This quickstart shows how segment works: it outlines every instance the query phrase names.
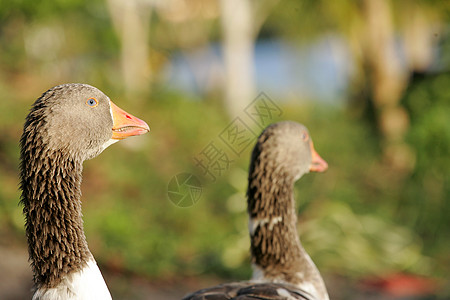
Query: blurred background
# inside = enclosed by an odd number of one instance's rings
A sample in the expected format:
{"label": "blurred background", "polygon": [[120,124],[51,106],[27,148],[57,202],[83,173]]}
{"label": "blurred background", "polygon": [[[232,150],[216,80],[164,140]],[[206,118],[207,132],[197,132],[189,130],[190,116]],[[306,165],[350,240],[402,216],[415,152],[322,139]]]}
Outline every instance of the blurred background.
{"label": "blurred background", "polygon": [[[317,151],[329,164],[329,170],[322,174],[308,174],[296,184],[301,240],[327,281],[331,299],[450,299],[450,178],[450,2],[438,0],[334,0],[59,0],[49,1],[15,0],[2,2],[0,8],[0,299],[29,299],[32,276],[28,263],[18,187],[19,140],[24,119],[35,99],[52,86],[68,82],[88,83],[104,91],[117,105],[148,122],[152,132],[141,137],[132,138],[110,147],[100,157],[84,163],[83,208],[85,229],[90,248],[99,264],[115,299],[178,299],[187,292],[221,282],[247,279],[251,276],[245,195],[247,172],[252,144],[236,154],[222,140],[224,130],[237,118],[257,135],[262,130],[248,112],[262,103],[271,104],[264,110],[266,124],[280,120],[295,120],[308,126]],[[201,192],[189,205],[174,205],[169,196],[171,179],[179,173],[194,174]],[[214,176],[197,161],[212,144],[231,159],[222,170],[215,170]]]}

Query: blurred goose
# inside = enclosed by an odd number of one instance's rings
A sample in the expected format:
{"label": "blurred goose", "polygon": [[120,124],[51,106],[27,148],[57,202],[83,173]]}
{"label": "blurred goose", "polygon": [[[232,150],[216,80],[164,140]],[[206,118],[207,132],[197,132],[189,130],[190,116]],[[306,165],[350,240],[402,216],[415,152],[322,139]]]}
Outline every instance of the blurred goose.
{"label": "blurred goose", "polygon": [[88,247],[83,229],[81,206],[82,161],[96,157],[107,147],[113,143],[131,136],[140,135],[149,131],[148,125],[143,121],[129,114],[118,107],[103,93],[96,88],[85,84],[63,84],[50,89],[37,99],[27,117],[20,143],[21,149],[20,187],[22,191],[21,200],[26,221],[25,226],[29,253],[36,289],[32,300],[101,299],[112,299],[98,267]]}
{"label": "blurred goose", "polygon": [[184,300],[211,299],[308,299],[324,300],[329,299],[325,285],[318,270],[309,256],[301,245],[296,227],[297,220],[293,190],[295,181],[308,172],[324,172],[329,166],[316,152],[306,127],[295,122],[287,121],[273,124],[267,127],[259,137],[253,151],[249,171],[247,198],[253,274],[252,280],[243,282],[225,284],[195,292],[185,297]]}

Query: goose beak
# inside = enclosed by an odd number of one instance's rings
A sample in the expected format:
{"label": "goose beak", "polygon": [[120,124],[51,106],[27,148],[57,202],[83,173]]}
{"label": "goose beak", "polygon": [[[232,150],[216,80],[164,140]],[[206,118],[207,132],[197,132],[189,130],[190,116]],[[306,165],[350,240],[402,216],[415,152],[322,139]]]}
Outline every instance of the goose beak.
{"label": "goose beak", "polygon": [[328,165],[326,161],[319,156],[321,155],[318,154],[314,148],[312,140],[310,143],[312,159],[310,166],[310,172],[323,172],[327,170],[328,169]]}
{"label": "goose beak", "polygon": [[146,133],[150,131],[148,124],[144,121],[128,113],[117,106],[111,101],[110,102],[111,111],[113,119],[112,139],[119,140],[124,139],[131,136],[141,135]]}

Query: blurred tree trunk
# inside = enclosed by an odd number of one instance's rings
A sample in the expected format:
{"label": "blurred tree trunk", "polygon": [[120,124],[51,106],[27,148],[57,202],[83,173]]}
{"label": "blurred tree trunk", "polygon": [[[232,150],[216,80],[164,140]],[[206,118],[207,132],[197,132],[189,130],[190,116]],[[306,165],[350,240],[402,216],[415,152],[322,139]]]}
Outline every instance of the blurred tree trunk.
{"label": "blurred tree trunk", "polygon": [[[376,125],[381,135],[381,144],[385,161],[399,174],[405,174],[412,170],[415,158],[412,149],[404,142],[405,135],[409,128],[410,122],[408,114],[400,103],[404,91],[407,86],[410,75],[415,71],[423,71],[428,68],[431,62],[433,44],[430,40],[430,23],[423,9],[414,2],[403,2],[400,6],[399,13],[402,17],[400,26],[404,28],[403,40],[399,39],[399,31],[394,27],[393,9],[394,2],[390,0],[364,0],[359,8],[360,18],[359,22],[353,22],[350,26],[350,45],[360,69],[356,84],[356,88],[362,89],[358,94],[367,99],[357,99],[363,103],[371,103],[371,106],[365,106],[366,113],[370,112],[375,118]],[[405,42],[405,58],[400,55],[399,41]]]}
{"label": "blurred tree trunk", "polygon": [[404,136],[409,127],[409,117],[404,108],[399,105],[400,100],[403,92],[406,87],[408,74],[406,69],[402,67],[396,47],[396,33],[394,29],[392,11],[390,4],[388,0],[365,0],[363,6],[363,15],[366,19],[365,38],[365,59],[369,73],[372,90],[372,99],[376,114],[378,127],[383,137],[383,149],[384,155],[387,160],[395,169],[400,170],[410,169],[413,161],[410,150],[403,141]]}
{"label": "blurred tree trunk", "polygon": [[433,47],[436,41],[436,33],[441,31],[439,24],[434,24],[429,20],[438,18],[434,13],[425,7],[409,2],[405,6],[401,18],[403,35],[404,39],[406,59],[409,70],[416,72],[425,72],[431,65],[433,57]]}
{"label": "blurred tree trunk", "polygon": [[251,0],[220,0],[221,10],[221,20],[223,35],[223,47],[225,67],[225,105],[231,118],[236,117],[255,96],[254,61],[254,27],[253,29],[254,20]]}
{"label": "blurred tree trunk", "polygon": [[150,65],[148,56],[149,54],[149,27],[151,12],[151,3],[143,1],[133,0],[108,0],[107,2],[112,21],[118,36],[121,43],[121,68],[123,79],[123,85],[128,96],[132,96],[138,92],[146,92],[149,90],[151,75]]}
{"label": "blurred tree trunk", "polygon": [[260,29],[271,10],[280,0],[258,0],[254,1],[250,0],[220,0],[221,20],[221,24],[223,36],[223,46],[225,69],[225,106],[231,118],[236,117],[256,96],[254,61],[254,50],[256,37]]}

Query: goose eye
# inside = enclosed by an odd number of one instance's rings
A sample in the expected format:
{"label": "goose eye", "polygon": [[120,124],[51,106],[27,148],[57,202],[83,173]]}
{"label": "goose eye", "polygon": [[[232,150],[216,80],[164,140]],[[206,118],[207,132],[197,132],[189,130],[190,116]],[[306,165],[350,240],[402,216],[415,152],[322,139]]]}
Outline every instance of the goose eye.
{"label": "goose eye", "polygon": [[309,137],[308,133],[307,132],[303,132],[302,135],[302,139],[303,141],[307,141]]}
{"label": "goose eye", "polygon": [[86,102],[86,104],[90,107],[96,107],[98,105],[98,101],[94,98],[89,98]]}

